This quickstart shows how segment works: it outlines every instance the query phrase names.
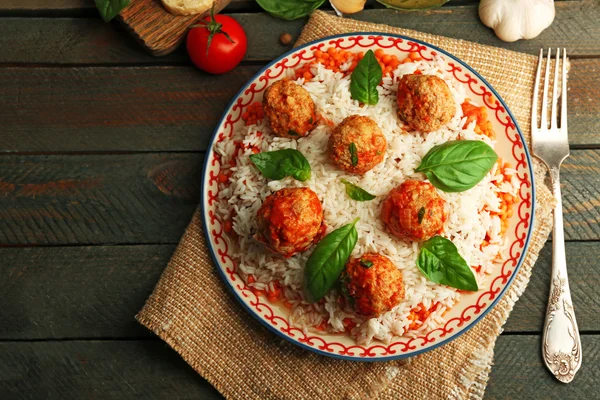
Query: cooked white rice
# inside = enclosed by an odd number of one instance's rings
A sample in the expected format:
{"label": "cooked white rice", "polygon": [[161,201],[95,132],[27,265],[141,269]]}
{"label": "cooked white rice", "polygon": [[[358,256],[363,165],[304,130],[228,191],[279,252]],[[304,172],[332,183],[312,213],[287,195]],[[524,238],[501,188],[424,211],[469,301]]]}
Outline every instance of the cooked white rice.
{"label": "cooked white rice", "polygon": [[[437,59],[431,62],[423,61],[399,65],[392,77],[385,77],[379,89],[380,101],[376,106],[362,106],[350,97],[350,78],[318,66],[314,68],[315,77],[311,81],[297,80],[311,95],[316,104],[317,112],[337,125],[346,117],[353,114],[366,115],[376,121],[387,139],[388,147],[384,161],[362,177],[345,173],[331,164],[326,153],[331,126],[320,125],[308,136],[296,140],[272,136],[266,121],[238,130],[232,139],[216,144],[215,150],[227,164],[235,152],[234,140],[241,140],[246,146],[239,153],[228,184],[220,190],[218,211],[223,220],[233,216],[233,229],[239,237],[232,245],[232,256],[237,261],[239,274],[245,279],[251,274],[257,281],[250,285],[266,291],[273,281],[280,281],[284,298],[292,305],[289,323],[309,331],[326,323],[329,332],[344,332],[344,319],[349,318],[357,325],[349,333],[362,345],[376,339],[389,344],[395,337],[419,335],[443,324],[445,312],[459,300],[461,294],[455,289],[428,281],[415,266],[419,243],[407,243],[389,235],[379,217],[381,203],[389,191],[409,178],[425,180],[425,176],[414,171],[423,156],[434,146],[457,138],[482,140],[493,147],[496,143],[486,136],[475,133],[473,123],[465,129],[460,128],[466,123],[460,105],[466,98],[464,87],[449,74],[443,60]],[[264,198],[281,188],[307,186],[317,194],[323,205],[325,220],[329,232],[360,217],[356,226],[359,238],[352,255],[356,257],[366,252],[377,252],[388,256],[402,272],[405,286],[405,298],[398,306],[377,318],[364,318],[339,305],[336,291],[329,292],[324,302],[310,305],[302,300],[303,267],[312,249],[287,259],[271,253],[251,237],[256,230],[256,214]],[[443,235],[450,238],[469,265],[482,267],[476,275],[480,287],[505,243],[501,235],[501,219],[492,213],[501,211],[498,192],[508,192],[515,196],[517,189],[516,182],[495,183],[505,178],[495,168],[471,190],[461,193],[438,192],[446,201],[449,212]],[[407,133],[397,116],[395,96],[398,78],[416,70],[441,77],[448,83],[456,102],[456,115],[447,126],[426,135]],[[252,152],[251,145],[263,152],[294,147],[302,152],[311,164],[312,176],[306,183],[289,178],[278,181],[268,181],[254,168],[248,157]],[[349,199],[339,178],[345,178],[379,197],[369,202],[359,202]],[[408,330],[411,322],[408,318],[410,311],[421,304],[428,309],[437,302],[441,305],[416,329]],[[489,239],[489,246],[480,247],[487,235]]]}

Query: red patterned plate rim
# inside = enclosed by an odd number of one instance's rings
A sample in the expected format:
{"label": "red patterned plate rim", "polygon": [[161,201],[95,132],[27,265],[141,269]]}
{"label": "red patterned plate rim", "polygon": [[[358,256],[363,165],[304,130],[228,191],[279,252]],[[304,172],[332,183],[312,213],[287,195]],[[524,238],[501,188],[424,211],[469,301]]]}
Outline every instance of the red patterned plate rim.
{"label": "red patterned plate rim", "polygon": [[[205,160],[202,176],[201,201],[203,224],[208,247],[217,270],[228,288],[245,309],[271,331],[302,348],[330,357],[358,361],[388,361],[413,356],[431,350],[449,342],[470,329],[494,307],[507,290],[521,266],[529,244],[533,222],[535,203],[535,191],[531,159],[522,133],[514,117],[504,101],[488,82],[467,64],[446,51],[422,41],[405,36],[374,32],[360,32],[332,36],[307,43],[284,54],[259,71],[234,97],[228,106],[212,136]],[[520,181],[518,210],[511,223],[516,236],[508,248],[508,259],[504,260],[498,276],[490,275],[489,288],[483,289],[470,296],[478,296],[476,301],[469,303],[459,315],[448,319],[443,326],[434,329],[423,335],[410,338],[404,337],[387,345],[377,341],[368,346],[340,343],[349,337],[338,334],[317,334],[301,330],[282,318],[267,299],[256,295],[248,288],[236,272],[235,265],[227,253],[228,249],[221,222],[213,211],[217,196],[211,189],[219,175],[213,170],[221,166],[213,150],[215,142],[227,139],[221,129],[230,125],[230,134],[234,129],[234,124],[241,119],[243,108],[252,103],[255,93],[261,93],[271,79],[276,80],[286,69],[298,67],[301,62],[314,58],[303,56],[326,45],[347,49],[355,47],[389,49],[393,47],[402,52],[417,51],[425,60],[431,60],[424,51],[428,51],[431,56],[443,56],[455,78],[468,86],[470,92],[480,97],[487,108],[492,111],[496,121],[504,127],[506,139],[512,144],[512,161],[516,161],[517,177]],[[278,75],[270,76],[272,68],[282,68]],[[284,65],[292,58],[298,59],[294,65]],[[263,87],[256,91],[256,82],[264,82]],[[250,100],[243,104],[243,97],[251,94]],[[458,78],[457,72],[463,73],[465,81]],[[479,94],[471,85],[479,85]],[[486,99],[497,99],[495,105]],[[232,114],[237,110],[237,119],[233,119]],[[399,48],[402,43],[409,48]],[[346,40],[353,43],[342,45]],[[217,248],[224,245],[225,250]]]}

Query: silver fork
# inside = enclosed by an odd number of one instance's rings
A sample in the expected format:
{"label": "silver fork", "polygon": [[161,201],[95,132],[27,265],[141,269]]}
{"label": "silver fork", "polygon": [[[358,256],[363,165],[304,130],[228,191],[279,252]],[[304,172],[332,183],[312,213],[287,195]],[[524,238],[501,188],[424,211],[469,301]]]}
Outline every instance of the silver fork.
{"label": "silver fork", "polygon": [[567,274],[564,239],[562,205],[559,172],[561,164],[569,155],[567,124],[567,95],[566,50],[563,49],[561,82],[562,86],[560,128],[557,119],[557,90],[559,83],[560,49],[557,49],[552,96],[550,127],[548,127],[548,88],[550,79],[551,53],[549,48],[545,71],[540,123],[538,124],[537,114],[540,78],[543,61],[543,48],[540,52],[532,105],[532,136],[533,154],[541,160],[548,167],[552,183],[552,190],[557,203],[554,214],[552,271],[549,297],[544,327],[542,351],[545,364],[560,382],[570,383],[581,366],[582,359],[580,338],[572,303]]}

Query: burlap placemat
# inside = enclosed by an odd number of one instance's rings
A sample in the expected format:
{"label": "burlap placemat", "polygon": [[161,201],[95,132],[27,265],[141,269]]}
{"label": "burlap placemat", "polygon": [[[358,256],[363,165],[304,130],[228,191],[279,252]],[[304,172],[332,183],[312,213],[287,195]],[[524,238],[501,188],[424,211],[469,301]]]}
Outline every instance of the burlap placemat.
{"label": "burlap placemat", "polygon": [[[523,265],[507,293],[491,312],[472,329],[447,345],[408,360],[379,363],[364,363],[335,360],[303,350],[272,334],[243,309],[228,291],[212,264],[203,235],[199,209],[195,214],[182,239],[153,293],[136,318],[165,341],[228,399],[313,399],[364,398],[399,399],[482,398],[492,363],[494,344],[514,304],[527,285],[533,265],[551,229],[552,196],[543,181],[543,170],[536,162],[537,210],[530,246]],[[454,54],[472,66],[494,86],[512,110],[526,136],[529,132],[529,116],[536,57],[464,41],[446,38],[393,27],[337,18],[317,11],[312,16],[297,43],[302,43],[333,34],[361,31],[375,31],[402,34],[426,41]]]}

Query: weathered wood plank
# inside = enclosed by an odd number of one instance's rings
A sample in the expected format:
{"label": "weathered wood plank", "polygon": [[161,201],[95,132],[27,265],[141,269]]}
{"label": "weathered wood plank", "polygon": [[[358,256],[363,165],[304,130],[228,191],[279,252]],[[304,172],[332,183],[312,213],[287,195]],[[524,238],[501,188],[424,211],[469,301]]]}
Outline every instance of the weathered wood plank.
{"label": "weathered wood plank", "polygon": [[[48,10],[69,10],[94,9],[95,7],[93,0],[4,0],[0,5],[0,11],[13,10],[43,11]],[[232,7],[238,6],[247,9],[253,7],[259,9],[255,0],[232,0]],[[383,8],[384,6],[374,0],[368,0],[365,8]],[[477,0],[453,0],[451,5],[464,4],[471,4],[477,2]],[[577,1],[575,0],[555,0],[558,1]],[[443,7],[451,6],[448,4]]]}
{"label": "weathered wood plank", "polygon": [[[66,244],[149,243],[177,243],[199,199],[200,174],[203,156],[198,153],[181,154],[151,153],[127,155],[48,156],[3,155],[0,160],[0,245]],[[575,150],[563,166],[565,231],[567,240],[600,240],[600,177],[599,171],[600,150]]]}
{"label": "weathered wood plank", "polygon": [[[94,0],[3,0],[0,4],[0,13],[7,12],[17,12],[21,13],[32,12],[38,13],[57,12],[70,12],[95,11],[96,8]],[[259,8],[254,0],[232,0],[228,10],[235,10],[242,9],[247,10],[254,9],[259,10]]]}
{"label": "weathered wood plank", "polygon": [[[200,377],[163,343],[158,341],[65,341],[67,342],[0,343],[0,391],[6,398],[17,399],[43,398],[48,399],[113,398],[135,398],[219,399],[223,398],[204,379]],[[501,336],[497,343],[491,376],[485,399],[523,398],[566,399],[588,399],[600,390],[600,375],[596,367],[600,362],[600,336],[583,336],[582,341],[584,365],[571,385],[563,385],[557,382],[545,368],[539,355],[540,341],[539,336]]]}
{"label": "weathered wood plank", "polygon": [[140,398],[145,399],[201,399],[214,400],[222,398],[214,388],[198,375],[172,350],[164,343],[157,340],[139,341],[89,341],[0,343],[0,396],[5,399],[116,399]]}
{"label": "weathered wood plank", "polygon": [[[600,270],[597,266],[597,242],[567,242],[566,249],[570,288],[580,331],[600,331],[600,321],[597,316],[597,310],[600,310]],[[529,283],[527,289],[516,304],[504,328],[504,332],[525,332],[538,333],[542,331],[549,291],[552,256],[552,248],[549,241],[541,252],[537,261]]]}
{"label": "weathered wood plank", "polygon": [[0,5],[0,12],[9,11],[56,11],[91,9],[95,9],[95,5],[93,0],[4,0]]}
{"label": "weathered wood plank", "polygon": [[[133,317],[141,308],[174,251],[175,245],[143,245],[135,246],[50,247],[44,248],[0,248],[0,294],[0,309],[2,313],[2,323],[0,327],[0,340],[24,340],[94,338],[145,338],[151,335],[134,321]],[[600,331],[600,321],[597,317],[597,311],[600,307],[600,271],[597,267],[595,252],[598,243],[578,243],[568,242],[567,247],[571,289],[580,331]],[[547,301],[551,255],[551,247],[548,243],[541,254],[532,276],[529,286],[515,307],[505,327],[505,332],[540,333]]]}
{"label": "weathered wood plank", "polygon": [[139,68],[46,68],[40,69],[0,68],[0,120],[3,124],[0,148],[4,151],[104,151],[204,150],[224,110],[238,90],[258,71],[259,67],[243,67],[221,76],[212,76],[187,67]]}
{"label": "weathered wood plank", "polygon": [[[0,151],[42,152],[97,151],[206,151],[208,141],[222,113],[237,91],[259,70],[260,66],[244,66],[222,76],[212,76],[189,67],[75,68],[0,68],[0,119],[3,123]],[[592,79],[600,72],[600,59],[573,60],[569,83],[569,120],[570,140],[573,145],[600,144],[600,103],[595,100],[595,93],[600,92],[600,79]]]}
{"label": "weathered wood plank", "polygon": [[[111,24],[105,24],[98,18],[25,18],[3,18],[0,24],[0,63],[101,64],[187,62],[187,57],[182,49],[164,58],[155,58],[145,53],[127,33]],[[552,25],[537,38],[531,40],[506,43],[499,40],[494,33],[480,22],[477,13],[477,4],[462,6],[451,6],[436,10],[417,12],[403,12],[380,9],[366,10],[352,17],[361,20],[387,24],[445,36],[458,38],[529,53],[537,54],[540,48],[550,45],[568,48],[571,55],[585,56],[600,55],[600,27],[596,22],[600,17],[600,0],[558,2],[556,18]],[[286,31],[297,37],[306,20],[286,21],[272,17],[264,13],[237,13],[235,17],[247,31],[249,45],[246,60],[260,61],[271,60],[289,49],[279,43],[278,37]]]}
{"label": "weathered wood plank", "polygon": [[74,156],[0,156],[0,244],[114,243],[166,243],[176,243],[183,232],[198,202],[201,170],[203,159],[203,154],[140,154],[132,155]]}
{"label": "weathered wood plank", "polygon": [[568,385],[563,384],[557,381],[546,368],[541,357],[541,336],[500,336],[497,342],[494,359],[488,387],[485,394],[485,399],[493,400],[498,399],[543,399],[547,400],[580,399],[595,397],[600,389],[600,372],[596,367],[600,362],[600,335],[583,335],[582,340],[582,351],[583,365],[572,383]]}
{"label": "weathered wood plank", "polygon": [[134,320],[134,316],[142,307],[175,249],[174,245],[153,245],[149,246],[124,246],[5,248],[0,249],[0,257],[3,261],[0,267],[0,306],[3,322],[0,326],[0,340],[14,340],[84,338],[148,338],[151,334]]}
{"label": "weathered wood plank", "polygon": [[598,240],[600,234],[600,150],[571,151],[571,156],[562,164],[561,175],[563,210],[565,214],[565,236],[567,240]]}

